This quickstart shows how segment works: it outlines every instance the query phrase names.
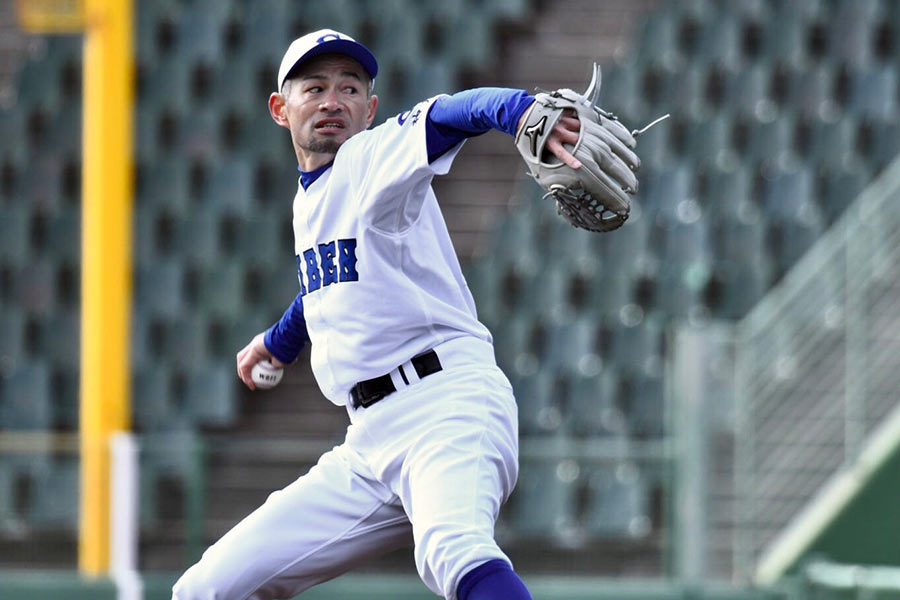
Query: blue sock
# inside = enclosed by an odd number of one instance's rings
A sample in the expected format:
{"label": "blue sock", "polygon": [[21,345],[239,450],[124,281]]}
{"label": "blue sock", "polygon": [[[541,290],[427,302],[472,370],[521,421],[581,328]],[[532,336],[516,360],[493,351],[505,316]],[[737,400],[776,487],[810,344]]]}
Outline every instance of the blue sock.
{"label": "blue sock", "polygon": [[533,600],[531,595],[522,581],[505,560],[495,559],[483,564],[468,572],[460,581],[457,591],[457,600]]}

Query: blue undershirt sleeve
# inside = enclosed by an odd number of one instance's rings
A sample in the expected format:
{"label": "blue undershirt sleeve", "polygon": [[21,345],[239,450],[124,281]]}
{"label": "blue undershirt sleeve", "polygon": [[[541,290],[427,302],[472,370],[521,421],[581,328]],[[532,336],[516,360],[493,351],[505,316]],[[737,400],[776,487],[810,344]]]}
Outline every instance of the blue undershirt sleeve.
{"label": "blue undershirt sleeve", "polygon": [[475,88],[439,98],[432,104],[426,119],[426,140],[429,163],[433,162],[464,139],[482,134],[492,129],[496,129],[514,136],[520,117],[535,99],[524,90],[504,88]]}
{"label": "blue undershirt sleeve", "polygon": [[302,295],[299,294],[285,312],[279,321],[267,330],[264,337],[265,346],[274,357],[283,363],[287,364],[294,361],[309,341],[309,337],[303,312]]}

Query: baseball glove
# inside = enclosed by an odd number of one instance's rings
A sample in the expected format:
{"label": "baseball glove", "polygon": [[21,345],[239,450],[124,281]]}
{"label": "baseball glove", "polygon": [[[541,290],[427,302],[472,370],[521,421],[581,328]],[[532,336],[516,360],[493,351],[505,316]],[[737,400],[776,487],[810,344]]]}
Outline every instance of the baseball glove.
{"label": "baseball glove", "polygon": [[[574,226],[597,232],[613,231],[623,225],[629,216],[631,204],[629,197],[637,191],[638,183],[635,173],[641,163],[635,152],[637,131],[631,132],[613,115],[596,106],[601,78],[599,65],[594,64],[592,80],[583,96],[569,89],[538,93],[533,104],[529,108],[522,126],[516,136],[516,146],[528,166],[530,173],[556,202],[559,214]],[[554,127],[567,110],[574,111],[580,123],[578,140],[574,147],[565,146],[582,164],[581,168],[573,169],[544,148]]]}

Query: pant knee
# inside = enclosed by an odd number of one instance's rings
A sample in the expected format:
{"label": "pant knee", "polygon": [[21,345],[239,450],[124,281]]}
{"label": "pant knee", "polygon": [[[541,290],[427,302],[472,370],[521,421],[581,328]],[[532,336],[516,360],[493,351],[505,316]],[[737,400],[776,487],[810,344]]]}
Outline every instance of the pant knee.
{"label": "pant knee", "polygon": [[459,579],[475,565],[494,559],[509,560],[491,537],[482,532],[461,530],[449,527],[435,527],[424,533],[417,542],[414,551],[415,562],[419,575],[423,581],[433,592],[446,598],[454,598]]}

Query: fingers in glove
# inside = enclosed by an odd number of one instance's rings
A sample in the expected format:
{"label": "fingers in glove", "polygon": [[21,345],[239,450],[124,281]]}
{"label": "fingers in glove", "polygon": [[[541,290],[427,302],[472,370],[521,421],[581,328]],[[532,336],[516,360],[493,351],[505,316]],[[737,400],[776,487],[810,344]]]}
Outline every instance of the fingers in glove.
{"label": "fingers in glove", "polygon": [[624,144],[629,148],[636,148],[636,140],[624,125],[617,120],[601,117],[600,121],[602,126],[609,131]]}
{"label": "fingers in glove", "polygon": [[586,185],[587,190],[594,198],[608,209],[618,212],[624,210],[628,210],[630,206],[630,201],[626,192],[606,173],[600,170],[596,171],[590,170],[593,181]]}
{"label": "fingers in glove", "polygon": [[[582,164],[571,152],[564,147],[560,136],[557,136],[555,133],[548,138],[545,148],[567,165],[573,169],[580,169]],[[575,134],[575,140],[570,142],[572,146],[577,142],[578,136]]]}
{"label": "fingers in glove", "polygon": [[638,186],[638,182],[634,173],[628,165],[612,151],[608,145],[598,137],[586,136],[583,140],[581,145],[576,153],[579,159],[584,163],[595,166],[598,171],[609,174],[621,188],[630,193],[636,193]]}
{"label": "fingers in glove", "polygon": [[633,170],[637,170],[641,163],[639,157],[609,130],[602,126],[592,122],[585,122],[586,134],[592,135],[598,137],[618,156]]}

